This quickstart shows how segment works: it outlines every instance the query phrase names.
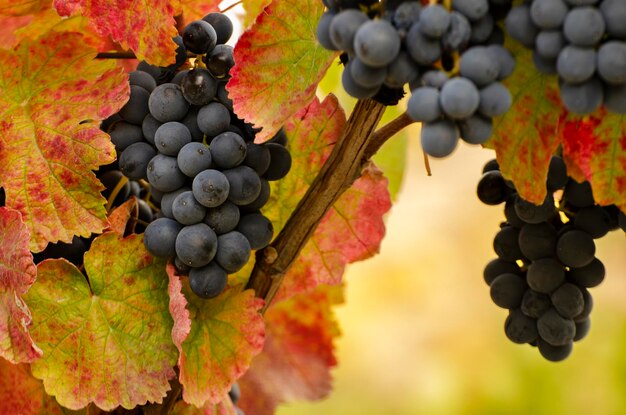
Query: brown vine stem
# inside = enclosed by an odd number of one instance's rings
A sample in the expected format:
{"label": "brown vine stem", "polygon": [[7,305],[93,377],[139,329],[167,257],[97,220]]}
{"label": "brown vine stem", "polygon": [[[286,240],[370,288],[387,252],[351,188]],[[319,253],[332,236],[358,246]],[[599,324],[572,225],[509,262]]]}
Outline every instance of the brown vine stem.
{"label": "brown vine stem", "polygon": [[101,52],[96,55],[96,59],[136,59],[135,53],[131,52]]}
{"label": "brown vine stem", "polygon": [[261,311],[263,314],[277,293],[287,271],[311,236],[322,219],[340,196],[360,176],[364,164],[388,138],[410,123],[405,114],[374,133],[386,107],[372,100],[358,101],[346,124],[342,138],[337,143],[328,159],[280,233],[271,246],[257,253],[257,260],[249,281],[247,287],[255,290],[256,296],[265,299],[265,306]]}

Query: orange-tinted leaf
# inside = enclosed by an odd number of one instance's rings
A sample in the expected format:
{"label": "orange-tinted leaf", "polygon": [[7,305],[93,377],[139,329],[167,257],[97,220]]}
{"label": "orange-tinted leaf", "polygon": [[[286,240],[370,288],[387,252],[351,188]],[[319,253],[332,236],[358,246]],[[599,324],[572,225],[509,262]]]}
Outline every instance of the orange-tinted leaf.
{"label": "orange-tinted leaf", "polygon": [[28,25],[33,20],[34,16],[32,15],[27,15],[18,17],[6,16],[0,16],[0,48],[9,49],[17,44],[18,40],[14,32],[20,28]]}
{"label": "orange-tinted leaf", "polygon": [[544,201],[546,193],[546,179],[550,159],[560,142],[558,133],[559,121],[563,111],[560,102],[556,77],[541,74],[535,69],[530,52],[516,43],[514,49],[517,63],[515,71],[507,83],[514,100],[512,107],[505,115],[494,121],[494,136],[487,142],[487,146],[496,150],[496,155],[503,175],[512,180],[521,196],[528,200],[538,204]]}
{"label": "orange-tinted leaf", "polygon": [[277,404],[299,400],[315,400],[323,398],[331,391],[332,381],[330,370],[336,363],[333,341],[340,333],[332,310],[332,306],[343,302],[343,286],[321,286],[310,293],[296,295],[285,301],[273,304],[266,313],[267,336],[263,352],[254,360],[250,369],[239,382],[242,390],[241,401],[237,404],[247,413],[258,415],[273,415]]}
{"label": "orange-tinted leaf", "polygon": [[315,28],[324,8],[320,1],[308,0],[274,0],[258,17],[254,25],[243,33],[234,50],[235,65],[231,72],[232,76],[227,85],[229,96],[234,102],[235,112],[241,117],[264,129],[256,136],[260,141],[270,138],[283,124],[290,117],[313,99],[318,83],[336,55],[326,50],[316,41]]}
{"label": "orange-tinted leaf", "polygon": [[2,241],[2,248],[0,252],[0,356],[14,363],[19,362],[30,362],[41,356],[41,351],[34,343],[28,329],[32,321],[30,312],[22,297],[34,283],[37,275],[36,267],[28,247],[30,238],[27,227],[22,221],[20,213],[16,211],[5,207],[0,207],[0,241]]}
{"label": "orange-tinted leaf", "polygon": [[89,19],[97,32],[103,36],[110,36],[124,48],[133,50],[138,58],[159,66],[165,66],[175,62],[175,50],[177,46],[172,39],[178,34],[175,27],[174,12],[178,7],[178,1],[162,0],[157,0],[147,3],[143,1],[132,0],[55,0],[54,5],[60,15],[65,16],[76,14],[81,14]]}
{"label": "orange-tinted leaf", "polygon": [[253,23],[254,23],[258,16],[263,10],[272,0],[243,0],[242,4],[246,12],[244,16],[244,27],[249,27]]}
{"label": "orange-tinted leaf", "polygon": [[595,201],[602,205],[616,204],[626,211],[626,117],[622,115],[609,114],[602,111],[598,117],[594,116],[582,120],[578,119],[565,120],[562,128],[563,142],[563,155],[570,172],[579,172],[583,176],[577,175],[577,179],[589,180],[592,186]]}
{"label": "orange-tinted leaf", "polygon": [[140,234],[123,239],[114,233],[106,233],[94,240],[90,249],[85,255],[85,267],[89,282],[75,266],[64,260],[46,260],[38,265],[38,280],[25,298],[33,313],[32,335],[44,352],[44,357],[32,364],[33,375],[43,380],[47,394],[54,395],[60,404],[71,409],[80,409],[92,402],[104,410],[111,410],[119,405],[129,408],[149,402],[160,402],[170,388],[168,380],[175,375],[176,349],[171,339],[172,321],[168,307],[167,278],[164,261],[155,259],[146,251]]}
{"label": "orange-tinted leaf", "polygon": [[200,19],[211,12],[215,12],[219,11],[219,5],[223,0],[189,0],[187,1],[181,1],[181,8],[182,14],[186,22],[188,23],[194,20]]}
{"label": "orange-tinted leaf", "polygon": [[[387,182],[378,169],[371,164],[350,189],[343,194],[324,218],[296,261],[290,268],[279,291],[279,298],[284,298],[299,292],[309,291],[319,284],[339,284],[347,263],[367,258],[377,253],[385,230],[382,216],[392,207],[387,187]],[[329,155],[345,124],[345,116],[334,96],[330,95],[321,104],[316,97],[312,103],[287,121],[286,126],[293,163],[292,171],[282,180],[272,183],[272,197],[263,212],[272,220],[277,232],[281,229]]]}
{"label": "orange-tinted leaf", "polygon": [[51,6],[52,0],[0,0],[0,15],[13,16],[21,16],[35,13],[48,8]]}
{"label": "orange-tinted leaf", "polygon": [[80,32],[83,36],[83,41],[92,47],[100,50],[106,45],[108,40],[95,33],[90,26],[87,18],[80,16],[75,16],[68,18],[63,18],[53,9],[47,9],[34,15],[32,21],[28,26],[18,29],[15,33],[18,40],[29,39],[33,40],[51,31],[60,32]]}
{"label": "orange-tinted leaf", "polygon": [[13,51],[0,50],[0,64],[3,72],[0,81],[0,181],[6,192],[6,205],[20,211],[31,233],[30,249],[40,252],[48,242],[69,242],[74,235],[88,236],[91,232],[100,232],[106,225],[105,201],[100,194],[101,186],[92,170],[114,160],[115,152],[108,135],[98,129],[98,122],[84,120],[101,120],[119,110],[128,98],[128,84],[125,76],[112,62],[94,60],[96,51],[85,45],[83,37],[79,34],[52,32],[33,41],[25,40]]}
{"label": "orange-tinted leaf", "polygon": [[217,404],[207,404],[201,408],[185,403],[187,402],[181,401],[177,402],[171,413],[173,415],[237,415],[235,407],[229,397],[225,396],[221,402]]}
{"label": "orange-tinted leaf", "polygon": [[115,232],[120,235],[124,235],[127,225],[131,217],[137,206],[137,199],[133,196],[122,204],[113,210],[110,214],[108,218],[109,225],[107,230]]}
{"label": "orange-tinted leaf", "polygon": [[78,415],[86,415],[88,412],[84,410],[78,412],[65,409],[60,406],[54,399],[45,393],[42,382],[32,376],[30,372],[29,365],[25,364],[14,365],[0,358],[0,396],[0,414],[39,415],[67,415],[71,414]]}
{"label": "orange-tinted leaf", "polygon": [[[232,385],[248,368],[253,357],[262,350],[264,338],[264,322],[258,311],[263,305],[263,300],[254,297],[253,290],[242,291],[238,288],[229,288],[215,299],[205,300],[198,297],[190,290],[187,278],[177,276],[171,265],[167,269],[170,280],[169,290],[171,301],[170,309],[175,321],[172,337],[180,352],[178,364],[180,369],[179,381],[183,386],[183,400],[198,407],[217,404],[223,400]],[[182,310],[186,306],[187,312]]]}

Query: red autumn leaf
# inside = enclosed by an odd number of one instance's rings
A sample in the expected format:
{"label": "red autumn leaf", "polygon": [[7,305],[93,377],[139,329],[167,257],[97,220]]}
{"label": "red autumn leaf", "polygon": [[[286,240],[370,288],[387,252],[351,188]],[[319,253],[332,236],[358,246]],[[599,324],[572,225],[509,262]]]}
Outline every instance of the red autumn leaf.
{"label": "red autumn leaf", "polygon": [[115,232],[120,235],[124,234],[127,224],[130,219],[132,214],[135,209],[137,203],[134,197],[126,201],[121,205],[115,208],[110,214],[108,218],[109,225],[107,230]]}
{"label": "red autumn leaf", "polygon": [[219,12],[219,5],[223,0],[190,0],[181,2],[181,9],[182,15],[187,23],[199,19],[212,12]]}
{"label": "red autumn leaf", "polygon": [[100,232],[106,225],[106,214],[100,193],[101,185],[92,170],[113,161],[116,153],[108,135],[99,130],[97,121],[105,118],[120,109],[128,97],[128,85],[126,77],[113,62],[94,60],[96,51],[86,45],[82,36],[76,33],[51,32],[35,40],[24,40],[14,51],[0,50],[0,65],[3,69],[3,76],[0,80],[0,180],[6,192],[6,205],[20,211],[31,233],[30,249],[40,252],[48,242],[69,242],[74,235],[88,236],[91,232]]}
{"label": "red autumn leaf", "polygon": [[0,0],[0,15],[11,16],[22,16],[39,12],[48,8],[51,6],[52,0]]}
{"label": "red autumn leaf", "polygon": [[615,204],[626,212],[626,119],[623,115],[611,114],[602,111],[598,117],[594,116],[583,119],[573,119],[565,120],[562,127],[563,155],[570,172],[579,172],[577,179],[589,180],[592,186],[595,201],[599,204],[604,205]]}
{"label": "red autumn leaf", "polygon": [[231,72],[232,76],[227,85],[229,96],[234,102],[234,109],[238,116],[264,129],[256,136],[260,140],[270,139],[287,119],[313,99],[318,83],[337,54],[326,50],[316,41],[315,28],[325,6],[319,1],[287,0],[274,0],[258,17],[254,25],[244,32],[238,41],[234,51],[235,65]]}
{"label": "red autumn leaf", "polygon": [[97,32],[103,36],[110,36],[124,48],[133,50],[138,58],[159,66],[166,66],[175,62],[175,51],[177,47],[172,38],[178,34],[175,27],[174,13],[179,1],[161,0],[151,1],[148,5],[145,1],[131,0],[54,0],[54,5],[60,15],[65,16],[81,14],[89,19]]}
{"label": "red autumn leaf", "polygon": [[22,298],[36,280],[37,270],[28,246],[30,238],[27,227],[23,222],[19,212],[5,207],[0,207],[0,238],[3,247],[0,251],[0,356],[14,363],[19,362],[30,362],[41,356],[41,351],[34,343],[29,332],[29,327],[32,322],[31,313]]}
{"label": "red autumn leaf", "polygon": [[38,265],[38,279],[25,298],[33,313],[32,335],[43,350],[44,356],[32,364],[33,375],[43,380],[47,393],[55,397],[60,404],[71,409],[80,409],[92,402],[103,410],[111,410],[120,405],[128,409],[150,402],[160,402],[170,388],[168,380],[175,376],[176,349],[170,337],[173,323],[168,306],[167,278],[164,261],[153,258],[146,250],[141,235],[132,235],[123,239],[117,233],[109,232],[96,238],[85,256],[84,265],[88,279],[72,264],[64,260],[45,260]]}
{"label": "red autumn leaf", "polygon": [[39,415],[87,415],[88,410],[76,411],[70,411],[60,406],[53,398],[46,394],[42,382],[32,376],[28,364],[20,364],[14,365],[0,358],[0,396],[0,414]]}
{"label": "red autumn leaf", "polygon": [[19,42],[14,32],[18,29],[22,27],[27,26],[33,19],[34,15],[26,15],[18,17],[7,16],[0,16],[0,43],[1,47],[7,49],[11,48]]}
{"label": "red autumn leaf", "polygon": [[[346,264],[367,258],[377,253],[385,230],[382,216],[392,207],[386,180],[377,168],[369,164],[361,177],[339,199],[324,218],[294,264],[290,268],[279,291],[279,298],[284,298],[296,293],[310,290],[319,284],[340,284]],[[334,96],[330,95],[321,104],[316,97],[312,103],[287,121],[286,126],[293,163],[292,171],[282,180],[272,183],[272,197],[263,211],[274,223],[275,231],[279,232],[330,154],[345,125],[345,116]]]}
{"label": "red autumn leaf", "polygon": [[170,310],[174,320],[173,339],[180,352],[178,364],[180,371],[179,379],[183,387],[183,400],[198,407],[217,404],[223,400],[233,383],[245,372],[253,358],[262,350],[264,338],[264,320],[258,312],[264,301],[255,297],[252,290],[241,291],[238,287],[228,289],[219,296],[209,300],[201,299],[190,290],[187,278],[182,278],[175,274],[174,268],[170,265],[167,270],[169,276]]}
{"label": "red autumn leaf", "polygon": [[294,296],[287,300],[272,304],[265,315],[267,331],[266,342],[262,353],[256,357],[250,369],[239,382],[242,390],[241,399],[238,405],[247,413],[258,415],[273,415],[276,407],[281,403],[299,400],[316,400],[325,397],[331,390],[332,377],[329,370],[336,365],[333,341],[341,333],[332,312],[332,306],[343,302],[343,286],[328,286],[320,285],[313,292]]}
{"label": "red autumn leaf", "polygon": [[559,145],[559,121],[563,112],[560,102],[556,77],[540,74],[534,67],[530,53],[519,44],[515,44],[514,49],[516,60],[516,70],[506,83],[513,97],[514,103],[505,115],[494,121],[494,135],[485,145],[494,149],[503,175],[513,181],[519,193],[524,199],[540,204],[546,196],[546,180],[550,158]]}

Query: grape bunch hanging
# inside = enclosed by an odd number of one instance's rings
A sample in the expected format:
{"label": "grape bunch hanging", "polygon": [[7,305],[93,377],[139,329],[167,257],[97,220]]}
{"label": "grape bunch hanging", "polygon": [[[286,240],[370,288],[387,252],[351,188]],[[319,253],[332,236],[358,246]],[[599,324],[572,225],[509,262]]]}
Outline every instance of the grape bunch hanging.
{"label": "grape bunch hanging", "polygon": [[[573,348],[573,343],[585,337],[590,329],[590,314],[594,303],[588,289],[599,285],[605,277],[605,267],[597,257],[594,239],[603,237],[610,231],[620,228],[626,231],[626,216],[615,206],[602,207],[595,204],[589,182],[579,183],[568,177],[564,162],[559,156],[552,156],[547,181],[548,194],[541,205],[535,205],[521,198],[511,183],[504,179],[495,160],[490,161],[485,167],[477,189],[478,198],[487,205],[505,204],[504,211],[506,219],[494,239],[493,247],[498,257],[490,262],[484,270],[484,280],[490,287],[491,298],[497,306],[510,310],[505,325],[505,335],[515,343],[537,346],[542,356],[551,361],[560,361],[568,357]],[[562,197],[555,203],[553,192],[562,191]]]}
{"label": "grape bunch hanging", "polygon": [[[268,245],[273,236],[273,224],[259,211],[270,198],[270,181],[282,179],[291,168],[291,157],[286,147],[286,137],[282,129],[268,143],[254,144],[256,130],[236,116],[225,88],[234,59],[232,47],[224,44],[231,36],[233,28],[229,18],[219,13],[212,13],[202,19],[192,22],[185,28],[182,36],[174,39],[178,46],[176,63],[167,68],[155,67],[142,62],[130,76],[131,94],[128,102],[105,126],[117,150],[119,171],[133,182],[148,183],[151,202],[159,206],[158,215],[145,227],[144,242],[147,249],[153,256],[172,259],[178,271],[189,276],[190,288],[201,298],[213,298],[225,290],[228,275],[239,271],[248,261],[252,252]],[[180,70],[186,62],[188,52],[194,55],[193,68]]]}
{"label": "grape bunch hanging", "polygon": [[483,144],[492,135],[492,118],[503,114],[511,107],[512,97],[502,82],[512,74],[515,64],[513,57],[503,46],[505,36],[497,23],[511,7],[510,0],[453,0],[447,3],[451,10],[435,2],[424,6],[418,1],[376,3],[333,2],[326,0],[325,4],[329,10],[324,13],[317,26],[317,39],[326,49],[343,51],[345,66],[342,76],[343,88],[352,96],[360,99],[378,96],[384,88],[401,89],[408,83],[411,93],[406,112],[412,119],[423,123],[421,134],[422,147],[427,154],[434,157],[445,157],[452,153],[461,139],[470,144]]}
{"label": "grape bunch hanging", "polygon": [[506,20],[506,27],[509,35],[533,51],[533,59],[535,66],[540,72],[548,74],[558,74],[561,101],[569,111],[580,114],[589,114],[604,105],[609,112],[620,114],[626,114],[626,0],[533,0],[512,8]]}

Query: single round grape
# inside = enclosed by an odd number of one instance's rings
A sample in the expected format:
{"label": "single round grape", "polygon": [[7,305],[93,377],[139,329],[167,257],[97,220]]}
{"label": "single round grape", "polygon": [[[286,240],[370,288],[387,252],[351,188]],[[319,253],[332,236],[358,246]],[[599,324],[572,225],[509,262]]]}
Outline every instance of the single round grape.
{"label": "single round grape", "polygon": [[291,155],[286,147],[276,143],[266,143],[265,145],[270,153],[270,164],[263,177],[265,180],[272,181],[279,180],[286,176],[291,169],[292,161]]}
{"label": "single round grape", "polygon": [[191,190],[190,188],[185,186],[178,189],[174,191],[163,194],[161,200],[160,204],[161,212],[164,216],[170,218],[174,218],[172,210],[173,203],[177,196],[186,191]]}
{"label": "single round grape", "polygon": [[120,153],[129,146],[143,141],[143,135],[142,130],[139,126],[123,121],[117,121],[108,130],[112,142],[115,146],[116,151]]}
{"label": "single round grape", "polygon": [[326,49],[331,50],[338,50],[332,41],[330,34],[330,26],[332,21],[336,14],[330,11],[326,11],[321,17],[317,24],[316,31],[316,38],[319,43]]}
{"label": "single round grape", "polygon": [[182,93],[185,98],[190,104],[200,106],[206,105],[213,100],[217,91],[217,82],[206,69],[196,68],[189,71],[182,79],[180,84]]}
{"label": "single round grape", "polygon": [[507,223],[516,228],[520,228],[526,223],[520,219],[515,210],[515,197],[511,197],[506,201],[504,211]]}
{"label": "single round grape", "polygon": [[191,142],[181,148],[177,156],[177,160],[180,170],[187,176],[193,178],[199,173],[210,168],[212,164],[211,152],[205,144],[197,142]]}
{"label": "single round grape", "polygon": [[587,318],[579,322],[575,322],[576,328],[576,334],[573,340],[575,342],[580,340],[586,337],[590,330],[591,326],[591,322],[589,318]]}
{"label": "single round grape", "polygon": [[201,107],[198,113],[197,122],[201,131],[210,136],[216,136],[221,133],[226,131],[231,121],[230,113],[225,106],[217,102],[212,102],[207,105]]}
{"label": "single round grape", "polygon": [[163,192],[171,192],[183,186],[186,180],[186,178],[183,173],[179,170],[176,158],[160,154],[158,154],[149,161],[147,168],[147,179],[154,188]]}
{"label": "single round grape", "polygon": [[521,229],[519,235],[519,245],[522,252],[527,259],[534,260],[544,258],[553,257],[555,254],[557,238],[557,234],[553,226],[546,222],[543,222],[538,224],[525,224]]}
{"label": "single round grape", "polygon": [[261,249],[267,246],[270,242],[273,236],[273,231],[274,231],[272,222],[265,216],[259,213],[253,213],[242,216],[239,223],[236,228],[236,230],[245,236],[248,240],[252,249],[255,250]]}
{"label": "single round grape", "polygon": [[480,201],[488,205],[497,205],[506,201],[510,193],[510,189],[506,186],[505,181],[500,171],[494,170],[495,171],[490,171],[483,174],[477,186],[477,195]]}
{"label": "single round grape", "polygon": [[172,206],[172,212],[175,219],[180,223],[184,225],[192,225],[200,222],[205,218],[207,208],[199,203],[194,197],[192,191],[186,191],[179,194],[174,200]]}
{"label": "single round grape", "polygon": [[601,13],[596,7],[588,6],[576,7],[570,10],[567,15],[563,24],[563,31],[567,39],[573,44],[577,46],[595,46],[602,38],[605,32],[606,27],[604,19]]}
{"label": "single round grape", "polygon": [[223,173],[226,177],[229,183],[229,187],[228,200],[238,205],[245,205],[251,203],[259,196],[261,189],[261,184],[259,176],[254,170],[247,166],[240,165],[232,169],[226,170]]}
{"label": "single round grape", "polygon": [[184,44],[187,50],[191,52],[199,55],[208,53],[214,48],[217,43],[217,33],[211,24],[203,20],[195,20],[187,25],[182,36]]}
{"label": "single round grape", "polygon": [[581,290],[576,285],[569,283],[565,283],[555,290],[551,295],[551,301],[558,313],[565,318],[574,318],[582,312],[584,308],[584,299]]}
{"label": "single round grape", "polygon": [[458,121],[458,125],[460,129],[461,137],[466,143],[476,145],[483,144],[491,137],[493,130],[493,122],[491,118],[481,116],[480,114],[476,114],[463,120]]}
{"label": "single round grape", "polygon": [[232,231],[238,225],[240,218],[240,210],[238,206],[229,201],[226,201],[220,205],[207,210],[204,222],[212,228],[216,234],[220,235]]}
{"label": "single round grape", "polygon": [[554,346],[543,340],[540,337],[538,340],[538,347],[539,351],[543,357],[549,361],[556,362],[564,360],[570,355],[573,349],[573,344],[570,342],[564,345],[560,346]]}
{"label": "single round grape", "polygon": [[519,238],[519,230],[510,226],[505,226],[497,233],[494,239],[493,246],[494,250],[500,259],[512,262],[521,259],[523,255],[520,249],[518,240]]}
{"label": "single round grape", "polygon": [[218,101],[232,111],[233,107],[233,103],[232,99],[229,98],[227,89],[226,88],[226,82],[218,82],[217,91],[217,97]]}
{"label": "single round grape", "polygon": [[429,70],[423,74],[421,78],[421,82],[424,86],[429,87],[433,87],[439,89],[450,79],[445,72],[438,70]]}
{"label": "single round grape", "polygon": [[568,266],[577,268],[585,266],[591,263],[595,257],[595,245],[591,235],[583,231],[577,230],[571,230],[561,235],[557,243],[556,252],[559,259],[562,263]]}
{"label": "single round grape", "polygon": [[156,82],[154,78],[148,73],[140,70],[136,70],[129,73],[129,85],[136,85],[141,87],[150,92],[156,88]]}
{"label": "single round grape", "polygon": [[462,119],[467,118],[473,114],[478,108],[480,101],[480,95],[478,90],[474,84],[469,80],[464,78],[454,78],[445,83],[441,90],[440,97],[440,102],[441,108],[445,114],[454,119]]}
{"label": "single round grape", "polygon": [[554,309],[550,309],[537,320],[537,327],[539,334],[543,340],[554,346],[562,346],[567,344],[572,341],[575,335],[575,324],[572,320],[563,317]]}
{"label": "single round grape", "polygon": [[553,216],[555,211],[554,200],[552,195],[548,194],[541,205],[536,205],[518,196],[515,201],[515,211],[520,219],[527,223],[536,224],[544,222]]}
{"label": "single round grape", "polygon": [[209,71],[214,77],[219,79],[227,77],[235,63],[233,53],[234,51],[232,46],[228,45],[217,45],[209,55],[205,59]]}
{"label": "single round grape", "polygon": [[145,89],[139,86],[131,85],[130,88],[130,92],[129,101],[122,107],[118,113],[124,120],[132,124],[141,125],[145,117],[149,113],[148,105],[151,94]]}
{"label": "single round grape", "polygon": [[349,62],[345,67],[342,74],[342,85],[345,91],[351,96],[358,99],[364,99],[373,97],[378,91],[380,89],[379,86],[369,87],[364,87],[357,83],[352,76],[351,71],[352,62]]}
{"label": "single round grape", "polygon": [[522,4],[511,9],[506,18],[505,24],[508,34],[514,39],[518,41],[528,48],[534,48],[535,40],[539,32],[539,28],[534,24],[531,17],[530,8],[527,4]]}
{"label": "single round grape", "polygon": [[[458,12],[453,10],[450,14],[450,23],[448,28],[441,38],[441,46],[443,50],[449,53],[462,50],[469,44],[471,38],[472,28],[470,22],[465,16]],[[439,49],[439,55],[441,55],[441,51]]]}
{"label": "single round grape", "polygon": [[266,172],[270,165],[271,161],[271,156],[270,151],[265,144],[260,145],[252,142],[247,143],[246,157],[242,163],[252,168],[261,176]]}
{"label": "single round grape", "polygon": [[220,235],[217,239],[217,251],[215,255],[216,262],[228,273],[235,273],[245,266],[249,259],[251,252],[251,248],[247,238],[239,232],[235,231],[233,231]]}
{"label": "single round grape", "polygon": [[604,95],[604,103],[608,111],[618,114],[626,114],[626,83],[618,86],[607,85]]}
{"label": "single round grape", "polygon": [[151,114],[147,114],[142,123],[142,130],[143,136],[149,143],[154,144],[154,139],[156,131],[163,123],[155,119]]}
{"label": "single round grape", "polygon": [[494,29],[495,22],[493,16],[490,14],[485,14],[482,18],[472,23],[472,27],[470,41],[474,44],[479,44],[487,42],[492,33]]}
{"label": "single round grape", "polygon": [[235,167],[242,163],[246,157],[247,145],[240,135],[230,132],[225,132],[216,136],[211,142],[209,147],[211,154],[213,163],[222,169],[226,169]]}
{"label": "single round grape", "polygon": [[440,158],[445,157],[452,154],[458,143],[459,137],[459,130],[455,123],[449,120],[441,120],[430,123],[426,123],[422,125],[420,138],[423,151],[430,156]]}
{"label": "single round grape", "polygon": [[470,20],[475,21],[479,19],[485,15],[489,10],[489,4],[488,0],[453,0],[452,5],[453,9],[458,11],[468,18]]}
{"label": "single round grape", "polygon": [[490,294],[493,301],[499,307],[511,309],[519,307],[523,296],[527,288],[527,286],[523,278],[515,274],[502,274],[494,279],[490,286]]}
{"label": "single round grape", "polygon": [[158,128],[155,134],[155,145],[160,153],[171,156],[176,156],[183,146],[191,142],[191,134],[186,126],[179,122],[166,122]]}
{"label": "single round grape", "polygon": [[131,145],[120,154],[119,163],[119,168],[126,177],[135,180],[147,179],[147,167],[151,159],[157,154],[155,149],[149,144],[144,142],[140,142]]}
{"label": "single round grape", "polygon": [[354,58],[349,65],[349,69],[351,72],[352,79],[358,84],[363,87],[368,88],[380,87],[386,78],[387,72],[386,67],[373,67],[366,64],[358,58]]}
{"label": "single round grape", "polygon": [[189,73],[189,70],[183,70],[178,72],[177,72],[170,82],[170,83],[175,84],[180,86],[184,77]]}
{"label": "single round grape", "polygon": [[524,314],[532,318],[539,318],[544,314],[550,309],[552,304],[549,296],[545,294],[535,291],[529,288],[524,294],[521,305],[521,309]]}
{"label": "single round grape", "polygon": [[603,0],[599,7],[606,24],[606,30],[609,35],[615,38],[625,40],[626,38],[626,25],[623,24],[626,20],[626,3],[622,0]]}
{"label": "single round grape", "polygon": [[603,237],[610,231],[611,223],[611,218],[601,206],[592,206],[591,207],[583,208],[578,211],[574,219],[574,224],[576,228],[586,232],[595,239]]}
{"label": "single round grape", "polygon": [[197,224],[186,226],[181,229],[176,238],[175,249],[176,247],[176,255],[186,264],[195,268],[207,265],[216,255],[218,241],[217,237],[211,228],[207,225],[203,223],[197,223]]}
{"label": "single round grape", "polygon": [[495,258],[488,263],[485,267],[483,274],[484,279],[487,285],[492,285],[491,284],[499,275],[508,273],[517,274],[520,272],[519,266],[514,262],[505,261],[499,258]]}
{"label": "single round grape", "polygon": [[487,117],[496,117],[504,114],[508,111],[512,104],[512,98],[508,88],[499,82],[493,82],[479,91],[480,97],[480,103],[478,109],[481,114]]}
{"label": "single round grape", "polygon": [[423,34],[432,38],[439,38],[446,32],[450,24],[450,13],[446,8],[438,4],[430,4],[422,9],[420,16],[420,30]]}
{"label": "single round grape", "polygon": [[421,65],[430,65],[440,59],[442,52],[440,44],[436,39],[431,39],[423,34],[420,29],[420,22],[416,22],[411,27],[407,33],[404,41],[406,49],[409,54],[414,61]]}
{"label": "single round grape", "polygon": [[330,37],[332,42],[337,50],[342,50],[350,53],[354,53],[354,41],[357,31],[364,23],[369,21],[368,16],[359,10],[353,9],[348,9],[340,12],[333,18],[330,24]]}
{"label": "single round grape", "polygon": [[595,204],[590,183],[586,181],[582,183],[579,183],[572,179],[570,179],[566,184],[563,196],[563,200],[572,205],[576,207],[581,208],[592,206]]}
{"label": "single round grape", "polygon": [[422,8],[420,3],[416,1],[409,1],[400,3],[393,14],[393,24],[397,29],[408,30],[413,23],[419,20],[420,15]]}
{"label": "single round grape", "polygon": [[236,405],[237,405],[241,395],[241,391],[239,386],[237,382],[235,382],[228,393],[229,397],[235,406]]}
{"label": "single round grape", "polygon": [[172,83],[166,83],[158,86],[151,92],[148,103],[150,112],[155,119],[161,122],[176,121],[181,120],[186,115],[189,108],[189,104],[183,95],[180,86]]}
{"label": "single round grape", "polygon": [[536,39],[536,52],[546,59],[556,59],[567,43],[561,30],[544,30],[539,33]]}
{"label": "single round grape", "polygon": [[460,66],[460,74],[471,81],[477,86],[485,86],[490,84],[498,78],[500,71],[500,67],[497,60],[492,59],[492,52],[485,47],[480,46],[476,46],[467,50],[461,55]]}
{"label": "single round grape", "polygon": [[549,191],[554,191],[558,189],[563,189],[567,183],[568,177],[566,167],[564,162],[562,158],[557,156],[552,156],[550,161],[547,180],[546,184]]}
{"label": "single round grape", "polygon": [[536,324],[536,320],[525,315],[518,309],[512,310],[511,311],[505,322],[505,333],[508,339],[515,343],[520,344],[529,343],[536,340],[538,336],[538,333]]}
{"label": "single round grape", "polygon": [[577,268],[570,268],[568,275],[569,280],[582,287],[591,288],[601,284],[605,276],[605,268],[602,262],[599,259],[595,258],[592,262],[585,266]]}
{"label": "single round grape", "polygon": [[261,179],[261,190],[258,197],[252,202],[248,204],[243,205],[239,206],[242,211],[251,212],[255,212],[260,210],[269,200],[271,193],[271,188],[268,181],[264,179]]}
{"label": "single round grape", "polygon": [[584,303],[584,308],[582,312],[577,316],[574,319],[575,322],[579,322],[589,317],[591,312],[593,308],[593,299],[591,295],[587,289],[579,286],[583,295]]}
{"label": "single round grape", "polygon": [[375,67],[383,67],[392,62],[397,56],[401,46],[401,40],[399,35],[395,28],[388,22],[384,20],[371,20],[362,24],[355,34],[354,41],[354,49],[358,58],[368,65]]}
{"label": "single round grape", "polygon": [[212,169],[208,169],[198,173],[194,179],[192,185],[192,189],[194,196],[198,202],[207,207],[215,207],[220,205],[225,202],[229,195],[230,187],[228,178],[220,171]]}
{"label": "single round grape", "polygon": [[225,44],[229,40],[232,35],[233,31],[233,24],[228,16],[222,13],[214,12],[215,13],[210,13],[201,19],[205,21],[211,25],[214,29],[216,33],[217,37],[216,44]]}
{"label": "single round grape", "polygon": [[534,0],[531,5],[530,10],[531,19],[536,26],[542,29],[559,29],[564,21],[569,9],[569,7],[565,4],[563,0]]}
{"label": "single round grape", "polygon": [[441,116],[440,101],[440,94],[437,88],[425,86],[416,89],[411,92],[411,96],[407,104],[407,113],[414,121],[423,122],[432,122],[436,120]]}
{"label": "single round grape", "polygon": [[598,73],[601,78],[609,84],[620,85],[626,83],[626,41],[610,41],[605,43],[599,48],[597,56],[598,68]]}
{"label": "single round grape", "polygon": [[216,261],[211,261],[209,264],[203,267],[193,268],[189,271],[189,282],[191,290],[198,296],[202,298],[208,299],[216,297],[223,292],[227,285],[228,280],[228,276],[225,270],[218,265]]}
{"label": "single round grape", "polygon": [[148,225],[144,233],[144,244],[149,253],[154,256],[162,258],[168,258],[175,255],[175,242],[178,234],[183,227],[183,226],[176,221],[168,218],[158,218]]}
{"label": "single round grape", "polygon": [[540,293],[549,294],[561,285],[565,280],[565,272],[562,265],[557,261],[551,258],[544,258],[533,261],[529,266],[527,272],[527,283],[532,289]]}
{"label": "single round grape", "polygon": [[596,70],[596,53],[594,49],[568,45],[559,53],[557,61],[557,70],[560,76],[565,82],[572,83],[578,83],[586,81],[592,77]]}

